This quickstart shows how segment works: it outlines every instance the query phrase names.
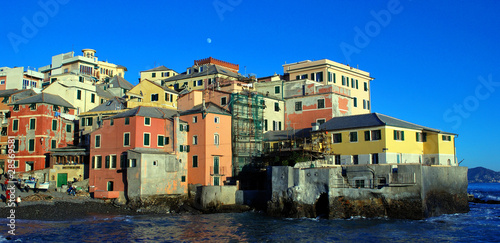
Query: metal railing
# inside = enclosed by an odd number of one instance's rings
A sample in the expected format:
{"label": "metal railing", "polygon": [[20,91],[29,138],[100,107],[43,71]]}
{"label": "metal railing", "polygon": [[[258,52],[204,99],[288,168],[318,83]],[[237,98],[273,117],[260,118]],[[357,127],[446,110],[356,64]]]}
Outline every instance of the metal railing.
{"label": "metal railing", "polygon": [[210,166],[210,175],[216,175],[223,176],[225,175],[226,167],[224,166],[217,166],[219,167]]}

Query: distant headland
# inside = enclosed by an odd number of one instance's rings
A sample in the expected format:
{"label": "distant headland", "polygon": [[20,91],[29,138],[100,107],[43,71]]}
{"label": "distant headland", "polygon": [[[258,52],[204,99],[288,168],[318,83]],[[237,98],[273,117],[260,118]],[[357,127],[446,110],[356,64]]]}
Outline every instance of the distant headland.
{"label": "distant headland", "polygon": [[471,183],[500,183],[500,172],[496,172],[492,170],[482,167],[476,167],[468,170],[468,182]]}

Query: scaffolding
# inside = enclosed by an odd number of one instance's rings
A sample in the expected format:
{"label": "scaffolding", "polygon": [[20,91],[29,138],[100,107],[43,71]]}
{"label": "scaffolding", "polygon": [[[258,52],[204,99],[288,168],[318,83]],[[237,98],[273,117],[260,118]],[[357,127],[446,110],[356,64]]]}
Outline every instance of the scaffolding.
{"label": "scaffolding", "polygon": [[244,92],[231,94],[230,108],[232,114],[233,164],[233,175],[237,175],[242,171],[244,167],[255,165],[255,158],[261,156],[263,151],[263,127],[264,105],[263,96],[257,93],[246,91],[242,91]]}

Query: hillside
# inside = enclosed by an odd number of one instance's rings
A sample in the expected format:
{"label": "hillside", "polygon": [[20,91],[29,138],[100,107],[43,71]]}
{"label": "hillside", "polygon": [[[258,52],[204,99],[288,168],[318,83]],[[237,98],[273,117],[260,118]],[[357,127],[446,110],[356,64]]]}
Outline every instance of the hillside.
{"label": "hillside", "polygon": [[471,183],[496,183],[494,182],[500,183],[500,172],[496,172],[492,170],[484,168],[485,167],[477,167],[468,170],[468,182]]}

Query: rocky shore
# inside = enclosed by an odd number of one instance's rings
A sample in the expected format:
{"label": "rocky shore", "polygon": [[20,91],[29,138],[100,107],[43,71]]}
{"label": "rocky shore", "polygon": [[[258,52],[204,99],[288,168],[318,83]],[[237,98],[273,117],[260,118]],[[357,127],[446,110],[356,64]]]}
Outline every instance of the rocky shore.
{"label": "rocky shore", "polygon": [[155,197],[144,200],[138,200],[132,201],[124,205],[117,204],[114,200],[103,200],[93,199],[86,193],[80,193],[75,196],[71,196],[66,193],[48,191],[50,192],[26,193],[19,193],[23,199],[18,207],[9,207],[4,203],[0,203],[0,218],[6,218],[10,215],[10,211],[14,208],[16,219],[40,220],[52,220],[57,221],[74,220],[101,215],[143,215],[147,214],[162,215],[194,214],[215,213],[243,212],[251,209],[247,206],[237,205],[222,205],[214,208],[202,209],[195,206],[192,201],[186,196],[175,196]]}

